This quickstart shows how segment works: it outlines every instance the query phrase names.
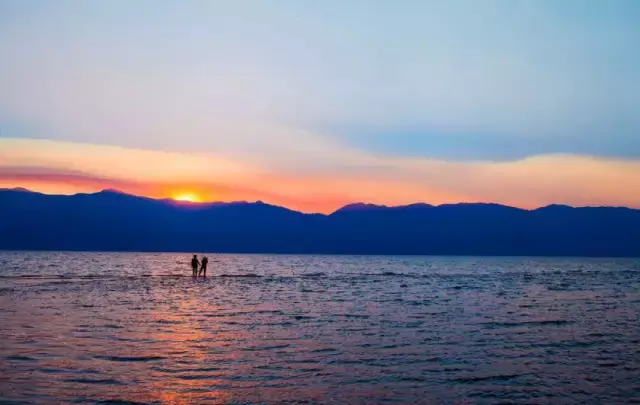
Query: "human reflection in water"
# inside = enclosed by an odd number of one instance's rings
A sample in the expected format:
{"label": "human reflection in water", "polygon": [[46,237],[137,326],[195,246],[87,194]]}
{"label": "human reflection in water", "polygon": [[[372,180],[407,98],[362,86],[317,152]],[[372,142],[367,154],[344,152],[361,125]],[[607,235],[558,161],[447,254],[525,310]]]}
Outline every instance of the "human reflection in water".
{"label": "human reflection in water", "polygon": [[205,256],[204,255],[201,261],[201,266],[199,274],[202,274],[205,278],[206,276],[206,274],[208,262],[208,258]]}
{"label": "human reflection in water", "polygon": [[198,268],[200,264],[200,263],[198,260],[197,255],[194,254],[192,259],[191,262],[192,270],[192,274],[194,277],[198,275]]}

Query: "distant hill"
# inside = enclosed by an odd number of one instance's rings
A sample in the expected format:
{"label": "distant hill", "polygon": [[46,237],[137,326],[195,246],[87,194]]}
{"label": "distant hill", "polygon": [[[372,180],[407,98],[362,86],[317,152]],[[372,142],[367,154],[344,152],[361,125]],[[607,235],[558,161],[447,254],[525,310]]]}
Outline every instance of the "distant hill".
{"label": "distant hill", "polygon": [[68,196],[46,195],[22,189],[0,189],[0,249],[15,250],[151,251],[358,254],[506,255],[585,256],[640,256],[640,211],[628,208],[598,207],[577,208],[555,205],[533,210],[526,210],[495,204],[451,204],[436,206],[425,204],[390,207],[359,203],[348,205],[329,215],[306,214],[259,202],[207,203],[199,204],[179,203],[172,200],[158,200],[130,195],[113,190]]}

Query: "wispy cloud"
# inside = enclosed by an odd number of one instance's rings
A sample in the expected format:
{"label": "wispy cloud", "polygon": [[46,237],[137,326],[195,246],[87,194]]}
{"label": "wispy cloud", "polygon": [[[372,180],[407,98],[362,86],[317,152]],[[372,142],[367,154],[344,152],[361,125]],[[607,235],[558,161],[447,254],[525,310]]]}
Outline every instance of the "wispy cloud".
{"label": "wispy cloud", "polygon": [[271,155],[277,161],[305,145],[316,148],[316,134],[362,150],[448,159],[511,159],[553,153],[640,157],[640,113],[640,57],[636,51],[639,32],[640,5],[631,1],[486,1],[479,3],[456,1],[351,2],[327,1],[312,5],[288,1],[253,1],[250,7],[241,2],[135,2],[114,1],[90,4],[66,0],[45,6],[22,1],[10,7],[0,25],[0,58],[11,63],[0,64],[0,122],[7,133],[33,137],[176,151],[205,150],[223,154],[253,151]]}
{"label": "wispy cloud", "polygon": [[[577,205],[622,205],[640,207],[640,162],[569,155],[549,155],[508,162],[481,162],[465,163],[416,158],[388,158],[352,151],[341,168],[330,165],[317,167],[312,171],[293,171],[289,168],[251,165],[252,158],[225,163],[232,169],[221,173],[215,158],[206,154],[187,154],[127,149],[119,147],[63,143],[36,140],[0,139],[0,146],[5,152],[0,161],[0,185],[30,185],[35,188],[55,186],[94,191],[104,188],[119,188],[125,191],[156,197],[170,197],[181,191],[195,191],[208,200],[261,200],[302,210],[328,212],[348,202],[365,201],[384,204],[403,204],[421,201],[435,204],[464,201],[497,202],[530,208],[553,203]],[[337,153],[343,156],[349,149],[339,147]]]}
{"label": "wispy cloud", "polygon": [[[623,0],[505,1],[325,1],[312,4],[290,1],[216,2],[114,1],[95,3],[62,0],[51,4],[18,2],[0,3],[0,60],[10,62],[0,64],[0,161],[6,185],[28,178],[48,190],[94,188],[108,183],[153,195],[169,194],[172,187],[196,188],[213,199],[264,199],[302,209],[327,211],[344,202],[363,200],[380,203],[494,201],[528,207],[550,203],[638,205],[640,144],[640,56],[635,51],[640,33],[638,3]],[[33,168],[45,171],[34,177]]]}

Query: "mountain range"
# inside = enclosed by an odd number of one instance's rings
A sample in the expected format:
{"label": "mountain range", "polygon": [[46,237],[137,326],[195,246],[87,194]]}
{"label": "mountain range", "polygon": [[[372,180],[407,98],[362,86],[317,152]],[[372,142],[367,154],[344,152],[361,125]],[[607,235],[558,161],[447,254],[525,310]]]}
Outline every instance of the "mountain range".
{"label": "mountain range", "polygon": [[204,203],[186,203],[141,197],[110,190],[91,194],[59,195],[46,195],[23,189],[2,189],[0,193],[0,249],[15,250],[153,251],[184,252],[355,254],[497,255],[552,256],[625,256],[640,257],[640,210],[621,207],[574,207],[554,205],[528,210],[496,204],[468,203],[438,205],[416,204],[392,207],[359,203],[345,206],[330,214],[307,214],[260,202]]}

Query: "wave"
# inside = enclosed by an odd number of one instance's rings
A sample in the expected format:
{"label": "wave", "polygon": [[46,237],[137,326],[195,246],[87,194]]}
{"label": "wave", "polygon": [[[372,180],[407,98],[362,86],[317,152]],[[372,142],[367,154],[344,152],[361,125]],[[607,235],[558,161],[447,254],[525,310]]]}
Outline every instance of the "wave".
{"label": "wave", "polygon": [[[112,274],[30,274],[0,275],[0,280],[38,280],[69,281],[112,280],[127,279],[132,280],[136,279],[159,278],[193,278],[191,272],[185,272],[181,274],[168,273],[156,274],[141,274],[137,275],[127,274],[122,275]],[[342,274],[329,275],[323,272],[316,272],[296,275],[294,276],[275,274],[268,274],[262,275],[254,273],[242,273],[236,274],[226,273],[218,274],[214,273],[207,276],[207,278],[264,278],[269,280],[302,279],[354,279],[386,277],[409,278],[420,278],[431,277],[431,275],[417,274],[398,273],[388,271],[380,273],[364,273]]]}
{"label": "wave", "polygon": [[473,376],[455,378],[454,381],[462,383],[471,383],[487,381],[506,381],[517,378],[528,374],[499,374],[497,375]]}
{"label": "wave", "polygon": [[125,385],[124,383],[114,379],[93,379],[83,378],[80,378],[76,379],[67,379],[63,382],[67,382],[83,384],[95,384],[116,385]]}
{"label": "wave", "polygon": [[543,326],[547,325],[554,326],[559,326],[573,323],[571,321],[563,320],[543,320],[539,321],[532,321],[510,322],[494,322],[480,323],[488,328],[509,328],[514,327],[537,326]]}
{"label": "wave", "polygon": [[97,359],[110,361],[117,362],[146,362],[164,360],[166,357],[154,356],[93,356]]}
{"label": "wave", "polygon": [[32,357],[21,355],[10,355],[12,356],[8,356],[4,359],[11,361],[36,361],[38,360]]}
{"label": "wave", "polygon": [[0,275],[0,279],[15,280],[19,279],[34,280],[92,280],[96,279],[101,280],[132,279],[156,277],[164,277],[181,278],[192,277],[191,275],[173,274],[145,274],[137,276],[131,275],[99,275],[101,274],[93,275],[84,275],[78,274],[74,275],[48,274],[23,274],[19,275]]}

